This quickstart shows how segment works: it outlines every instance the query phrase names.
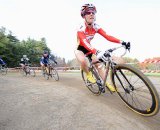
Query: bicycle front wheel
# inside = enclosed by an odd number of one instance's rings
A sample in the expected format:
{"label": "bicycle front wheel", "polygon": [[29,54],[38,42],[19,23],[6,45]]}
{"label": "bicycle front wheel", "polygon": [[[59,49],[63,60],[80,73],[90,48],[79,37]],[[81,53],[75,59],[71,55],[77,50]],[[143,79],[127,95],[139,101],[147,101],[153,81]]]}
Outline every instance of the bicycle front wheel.
{"label": "bicycle front wheel", "polygon": [[34,77],[35,77],[36,74],[34,69],[30,69],[30,75]]}
{"label": "bicycle front wheel", "polygon": [[120,64],[115,66],[115,71],[111,73],[111,79],[113,83],[117,90],[118,95],[119,95],[122,100],[130,109],[139,114],[145,116],[152,116],[158,113],[159,109],[159,97],[157,92],[154,86],[150,80],[140,71],[133,67],[129,65],[124,64]]}
{"label": "bicycle front wheel", "polygon": [[52,78],[54,78],[57,82],[59,80],[59,76],[57,70],[53,69],[51,69],[51,74]]}
{"label": "bicycle front wheel", "polygon": [[44,75],[45,79],[49,80],[47,79],[49,79],[48,69],[49,68],[45,67],[43,75]]}
{"label": "bicycle front wheel", "polygon": [[23,69],[21,69],[20,72],[22,76],[27,76],[27,74],[25,70]]}
{"label": "bicycle front wheel", "polygon": [[1,68],[1,71],[2,75],[6,75],[8,70],[9,69],[5,66]]}
{"label": "bicycle front wheel", "polygon": [[[90,83],[87,79],[86,74],[82,69],[81,72],[82,78],[84,82],[86,87],[94,94],[96,95],[100,95],[101,93],[101,92],[98,85],[96,84],[98,83],[91,84],[93,83]],[[92,74],[92,76],[96,79],[92,71],[93,76]]]}

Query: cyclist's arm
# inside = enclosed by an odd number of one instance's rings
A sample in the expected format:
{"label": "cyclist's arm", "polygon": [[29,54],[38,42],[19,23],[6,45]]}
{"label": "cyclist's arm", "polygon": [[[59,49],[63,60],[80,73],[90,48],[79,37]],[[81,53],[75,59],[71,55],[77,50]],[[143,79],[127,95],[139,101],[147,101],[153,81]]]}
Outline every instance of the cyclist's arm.
{"label": "cyclist's arm", "polygon": [[29,58],[26,58],[26,64],[27,64],[31,63]]}
{"label": "cyclist's arm", "polygon": [[6,65],[6,64],[0,57],[0,66],[2,66],[2,67]]}
{"label": "cyclist's arm", "polygon": [[31,62],[32,61],[28,60],[28,63],[31,64]]}
{"label": "cyclist's arm", "polygon": [[50,59],[50,60],[57,64],[57,61],[53,58]]}
{"label": "cyclist's arm", "polygon": [[96,32],[98,33],[103,36],[103,37],[109,41],[116,43],[121,43],[121,40],[118,39],[112,36],[106,34],[106,32],[101,28]]}
{"label": "cyclist's arm", "polygon": [[53,60],[56,65],[57,63],[57,61],[55,59]]}
{"label": "cyclist's arm", "polygon": [[6,65],[4,64],[6,64],[1,58],[0,60],[0,64]]}
{"label": "cyclist's arm", "polygon": [[23,59],[21,57],[20,64],[25,64]]}
{"label": "cyclist's arm", "polygon": [[42,64],[46,64],[44,62],[44,58],[42,57],[41,57],[40,61]]}
{"label": "cyclist's arm", "polygon": [[80,45],[84,47],[89,51],[90,51],[95,54],[96,53],[96,49],[91,46],[88,40],[87,40],[85,35],[84,32],[78,31],[77,34],[78,41]]}

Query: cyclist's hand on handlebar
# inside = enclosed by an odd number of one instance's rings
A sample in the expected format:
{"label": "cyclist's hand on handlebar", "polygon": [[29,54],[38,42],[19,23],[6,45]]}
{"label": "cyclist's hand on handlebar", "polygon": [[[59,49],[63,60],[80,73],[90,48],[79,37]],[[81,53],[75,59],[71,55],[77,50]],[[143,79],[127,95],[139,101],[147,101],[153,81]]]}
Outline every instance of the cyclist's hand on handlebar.
{"label": "cyclist's hand on handlebar", "polygon": [[130,45],[131,47],[130,42],[126,42],[122,41],[122,43],[121,43],[126,49],[130,51]]}
{"label": "cyclist's hand on handlebar", "polygon": [[96,55],[98,59],[101,59],[104,53],[105,52],[101,51],[97,50]]}

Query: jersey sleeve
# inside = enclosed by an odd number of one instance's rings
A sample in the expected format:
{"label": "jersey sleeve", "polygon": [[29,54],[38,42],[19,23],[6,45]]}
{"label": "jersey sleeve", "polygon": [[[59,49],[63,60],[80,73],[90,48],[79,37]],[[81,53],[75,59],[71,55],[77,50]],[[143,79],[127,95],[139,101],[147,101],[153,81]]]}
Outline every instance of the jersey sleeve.
{"label": "jersey sleeve", "polygon": [[109,41],[116,43],[121,43],[121,40],[118,39],[114,37],[107,34],[106,33],[101,27],[100,29],[98,29],[97,33],[98,33],[103,36],[103,37]]}
{"label": "jersey sleeve", "polygon": [[94,54],[96,53],[96,49],[92,47],[88,40],[87,40],[85,35],[84,32],[80,31],[78,31],[77,34],[77,38],[80,45],[86,48],[86,49]]}
{"label": "jersey sleeve", "polygon": [[41,61],[43,64],[43,59],[45,58],[41,57],[40,59],[40,63]]}
{"label": "jersey sleeve", "polygon": [[5,65],[3,64],[7,64],[1,59],[0,60],[0,64]]}

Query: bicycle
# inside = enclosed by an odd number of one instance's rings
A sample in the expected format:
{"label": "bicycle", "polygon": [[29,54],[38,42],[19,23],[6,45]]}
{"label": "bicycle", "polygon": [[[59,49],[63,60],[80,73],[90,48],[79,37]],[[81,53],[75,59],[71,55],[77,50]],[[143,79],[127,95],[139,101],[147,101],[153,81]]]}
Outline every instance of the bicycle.
{"label": "bicycle", "polygon": [[0,72],[2,75],[6,75],[8,71],[8,68],[6,64],[4,65],[0,65]]}
{"label": "bicycle", "polygon": [[59,80],[59,76],[58,73],[53,64],[55,64],[50,60],[49,59],[49,63],[45,65],[45,67],[43,71],[43,75],[48,81],[49,77],[54,78],[57,82]]}
{"label": "bicycle", "polygon": [[[114,62],[112,58],[112,52],[123,47],[124,46],[121,46],[106,50],[100,60],[93,63],[92,62],[90,58],[88,56],[89,62],[89,69],[92,73],[94,78],[96,79],[96,83],[94,84],[90,83],[86,78],[83,70],[81,70],[81,75],[86,87],[94,94],[99,96],[106,87],[110,92],[112,95],[112,92],[105,85],[110,70],[110,78],[115,89],[119,96],[125,104],[127,106],[133,111],[141,115],[146,116],[152,116],[156,115],[159,111],[160,106],[160,102],[158,93],[152,82],[139,70],[128,64],[119,64]],[[104,68],[107,68],[105,72],[105,80],[102,80],[97,71],[95,65],[98,63],[102,63],[106,64]],[[127,50],[125,47],[125,51],[122,56],[126,55]]]}
{"label": "bicycle", "polygon": [[25,67],[21,69],[21,74],[24,76],[31,75],[33,77],[37,76],[36,75],[35,70],[30,67],[30,64],[25,64]]}

